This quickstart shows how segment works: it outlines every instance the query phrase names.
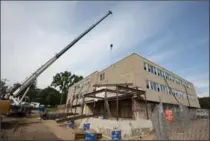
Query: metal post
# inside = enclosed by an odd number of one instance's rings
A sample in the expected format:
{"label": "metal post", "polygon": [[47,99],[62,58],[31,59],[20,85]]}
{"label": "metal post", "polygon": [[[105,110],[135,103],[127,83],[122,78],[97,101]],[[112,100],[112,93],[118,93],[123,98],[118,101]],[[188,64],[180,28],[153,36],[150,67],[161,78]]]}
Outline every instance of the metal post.
{"label": "metal post", "polygon": [[145,99],[146,110],[146,114],[148,120],[149,119],[148,110],[147,101],[146,96],[146,92],[144,95]]}
{"label": "metal post", "polygon": [[136,106],[136,100],[135,102],[134,97],[131,98],[132,102],[132,106],[133,118],[135,121],[137,119]]}
{"label": "metal post", "polygon": [[160,97],[159,96],[160,105],[159,103],[158,110],[158,117],[159,127],[160,135],[159,140],[167,140],[168,139],[167,135],[167,131],[165,125],[164,124],[164,120],[163,122],[164,118],[163,107],[162,102]]}
{"label": "metal post", "polygon": [[117,117],[116,118],[118,122],[119,119],[119,105],[118,92],[118,87],[116,87],[116,97],[117,95],[116,100],[116,107]]}
{"label": "metal post", "polygon": [[[95,116],[96,110],[96,104],[95,106],[96,103],[94,98],[94,103],[93,115]],[[94,96],[95,98],[96,94],[94,94]]]}
{"label": "metal post", "polygon": [[106,118],[106,105],[107,95],[107,91],[105,89],[105,93],[104,104],[104,115]]}
{"label": "metal post", "polygon": [[85,97],[83,95],[83,99],[82,108],[82,115],[83,115],[85,104]]}

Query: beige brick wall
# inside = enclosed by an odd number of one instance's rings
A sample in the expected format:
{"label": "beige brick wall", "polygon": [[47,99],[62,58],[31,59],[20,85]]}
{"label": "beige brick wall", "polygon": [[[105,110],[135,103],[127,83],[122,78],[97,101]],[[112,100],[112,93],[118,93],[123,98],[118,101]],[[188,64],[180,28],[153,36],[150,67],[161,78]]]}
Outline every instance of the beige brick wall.
{"label": "beige brick wall", "polygon": [[[81,92],[84,94],[86,92],[91,92],[93,89],[92,85],[96,84],[96,83],[100,84],[105,83],[132,83],[135,85],[133,86],[138,86],[142,88],[146,91],[147,100],[152,101],[158,102],[159,101],[159,97],[161,97],[162,102],[166,103],[177,104],[175,98],[171,95],[149,89],[146,88],[146,80],[150,80],[160,84],[166,85],[167,86],[164,79],[152,73],[145,70],[144,69],[144,62],[148,62],[147,63],[152,65],[182,80],[187,81],[182,78],[171,72],[146,59],[136,54],[132,54],[105,69],[100,72],[95,72],[85,78],[80,82],[69,88],[68,99],[67,98],[68,101],[73,93],[73,87],[78,85],[79,84],[85,83],[88,79],[90,83],[90,87],[88,88],[89,85],[84,87],[83,87]],[[183,86],[169,80],[167,80],[168,83],[171,88],[184,92],[185,92],[185,88]],[[200,107],[200,105],[197,99],[192,100],[191,98],[190,102],[190,105],[194,107]],[[191,95],[196,96],[196,92],[195,91],[194,86],[190,88],[187,88],[187,93]],[[185,105],[188,105],[188,100],[177,97],[178,100]],[[100,74],[101,74],[104,73],[105,77],[103,81],[100,81]],[[76,89],[76,94],[79,93],[80,89]]]}

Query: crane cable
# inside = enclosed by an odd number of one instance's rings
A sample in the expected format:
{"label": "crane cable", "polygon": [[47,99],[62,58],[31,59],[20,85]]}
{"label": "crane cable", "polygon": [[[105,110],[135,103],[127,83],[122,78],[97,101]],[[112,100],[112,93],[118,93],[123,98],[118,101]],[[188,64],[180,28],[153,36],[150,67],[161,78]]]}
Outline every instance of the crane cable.
{"label": "crane cable", "polygon": [[177,104],[183,105],[184,104],[180,103],[176,97],[172,92],[171,88],[168,83],[165,77],[163,76],[164,79],[169,89],[169,94],[171,91],[171,93],[177,102]]}
{"label": "crane cable", "polygon": [[188,102],[189,108],[191,106],[190,103],[188,95],[186,86],[184,84],[183,86],[185,89],[186,94]]}

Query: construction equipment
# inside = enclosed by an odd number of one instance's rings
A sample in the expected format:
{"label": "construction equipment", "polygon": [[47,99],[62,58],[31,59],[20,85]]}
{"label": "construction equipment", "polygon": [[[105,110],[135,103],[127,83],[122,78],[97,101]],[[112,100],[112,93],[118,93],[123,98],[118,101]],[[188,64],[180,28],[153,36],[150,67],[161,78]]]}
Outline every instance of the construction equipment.
{"label": "construction equipment", "polygon": [[[4,108],[5,113],[6,112],[13,113],[25,113],[23,114],[30,112],[31,107],[30,102],[26,96],[27,93],[30,87],[40,74],[45,70],[52,64],[60,57],[69,49],[83,37],[95,27],[113,12],[110,11],[98,21],[89,28],[75,39],[58,53],[52,58],[49,60],[37,70],[28,78],[23,82],[21,86],[8,96],[9,98],[0,101],[0,107],[7,107],[7,108]],[[24,91],[26,89],[25,93],[24,93],[20,99],[18,96],[23,91]],[[8,103],[9,102],[10,102],[10,106],[8,109]],[[5,106],[6,104],[7,103],[7,106]],[[6,100],[7,102],[5,102]]]}

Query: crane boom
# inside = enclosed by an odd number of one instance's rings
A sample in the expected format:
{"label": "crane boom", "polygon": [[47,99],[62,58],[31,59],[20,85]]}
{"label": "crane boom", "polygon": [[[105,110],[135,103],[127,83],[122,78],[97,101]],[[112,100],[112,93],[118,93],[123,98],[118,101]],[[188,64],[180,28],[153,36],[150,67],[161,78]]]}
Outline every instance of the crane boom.
{"label": "crane boom", "polygon": [[109,12],[98,21],[89,28],[75,39],[64,48],[52,58],[49,60],[37,70],[27,79],[23,82],[21,86],[15,91],[14,91],[12,95],[15,97],[15,96],[19,96],[17,95],[19,94],[35,80],[36,80],[37,77],[53,63],[69,49],[83,37],[89,32],[96,26],[112,13],[110,10]]}

